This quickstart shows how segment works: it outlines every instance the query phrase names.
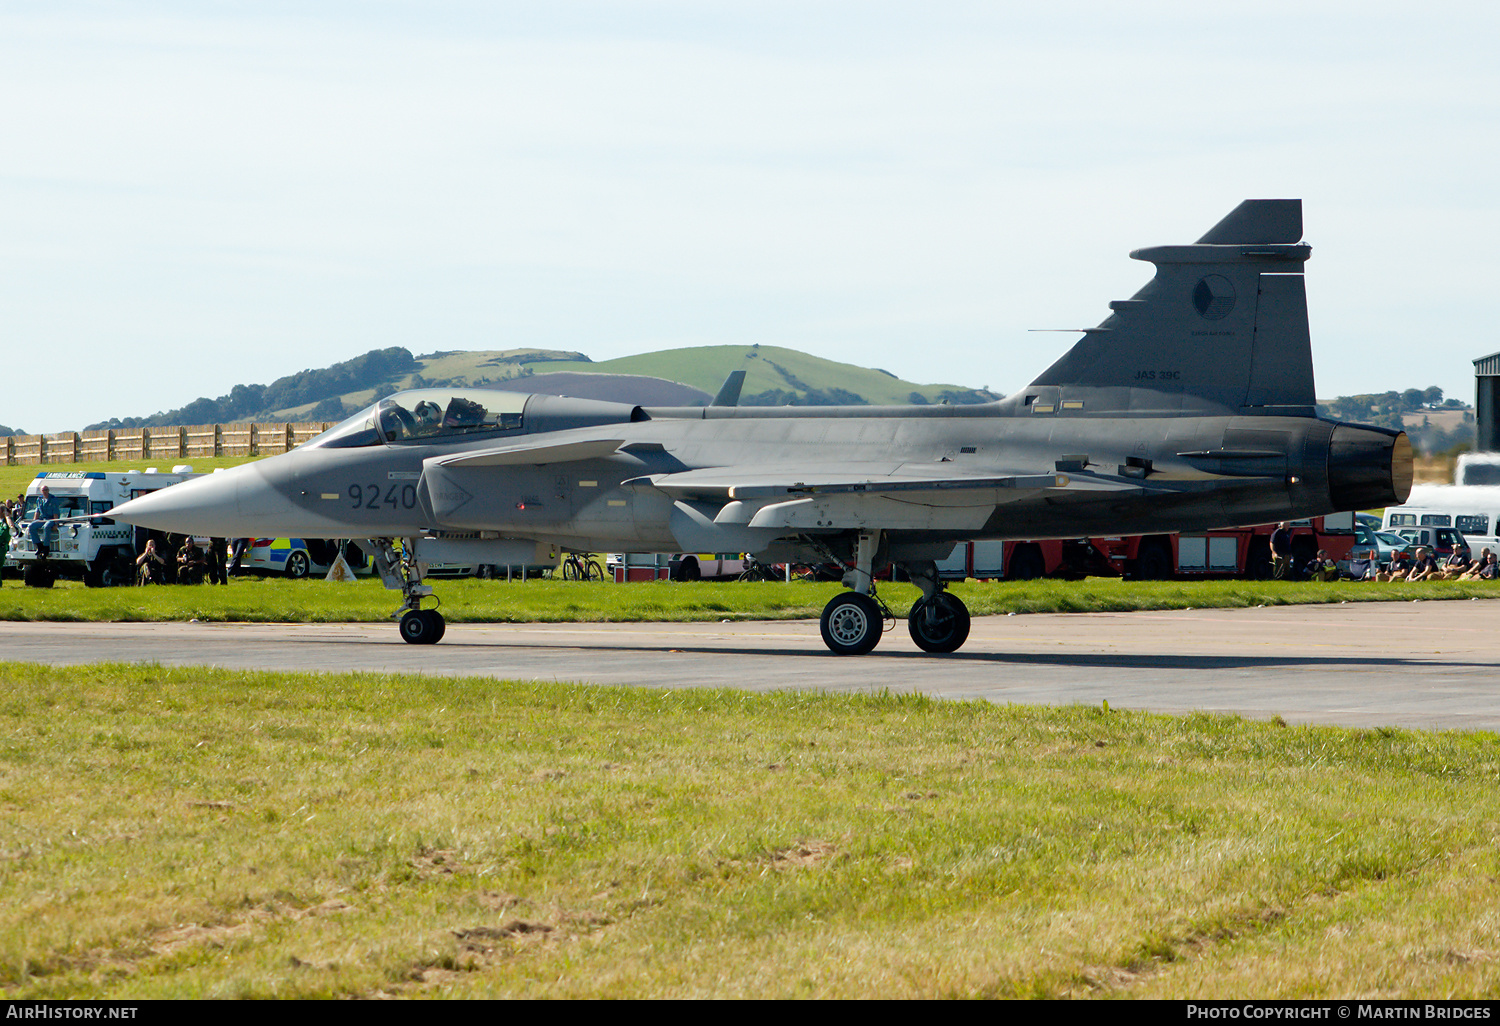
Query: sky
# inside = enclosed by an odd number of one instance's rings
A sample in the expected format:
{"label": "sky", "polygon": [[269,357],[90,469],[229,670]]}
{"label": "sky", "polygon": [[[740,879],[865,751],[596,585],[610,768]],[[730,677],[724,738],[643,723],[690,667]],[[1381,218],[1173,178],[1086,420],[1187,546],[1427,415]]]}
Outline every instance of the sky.
{"label": "sky", "polygon": [[209,2],[4,0],[0,19],[0,423],[31,432],[75,430],[107,417],[141,416],[392,345],[413,351],[555,347],[604,359],[678,346],[768,343],[891,372],[907,380],[1016,391],[1075,341],[1035,330],[1093,326],[1150,279],[1151,265],[1127,259],[1135,247],[1193,241],[1245,197],[1301,197],[1312,258],[1306,268],[1318,396],[1440,385],[1449,396],[1473,400],[1472,359],[1500,349],[1488,309],[1500,277],[1496,177],[1500,154],[1500,5],[1264,0],[1252,6],[1154,0],[1031,3],[652,0]]}

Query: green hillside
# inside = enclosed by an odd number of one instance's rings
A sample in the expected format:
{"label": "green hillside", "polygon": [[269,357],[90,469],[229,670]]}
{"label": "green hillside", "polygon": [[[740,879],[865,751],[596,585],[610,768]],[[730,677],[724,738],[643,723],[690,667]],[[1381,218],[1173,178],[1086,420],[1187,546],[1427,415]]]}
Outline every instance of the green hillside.
{"label": "green hillside", "polygon": [[[590,364],[590,371],[653,376],[681,382],[714,394],[731,371],[742,369],[747,372],[741,399],[743,405],[775,405],[820,396],[837,405],[860,404],[883,405],[917,402],[980,402],[999,397],[981,390],[946,384],[919,384],[902,380],[885,371],[832,361],[791,349],[774,346],[707,346],[659,351]],[[561,363],[539,362],[526,364],[535,373],[579,368]]]}
{"label": "green hillside", "polygon": [[441,351],[415,356],[401,346],[376,351],[320,369],[308,369],[280,378],[268,385],[242,384],[216,399],[202,397],[170,411],[98,422],[90,429],[248,421],[336,421],[393,392],[411,388],[483,386],[515,378],[560,371],[648,376],[682,383],[714,395],[732,370],[744,369],[748,372],[740,400],[742,405],[871,405],[987,402],[999,397],[981,389],[903,381],[882,370],[835,362],[787,348],[771,346],[708,346],[659,351],[595,363],[583,353],[540,349],[493,351]]}

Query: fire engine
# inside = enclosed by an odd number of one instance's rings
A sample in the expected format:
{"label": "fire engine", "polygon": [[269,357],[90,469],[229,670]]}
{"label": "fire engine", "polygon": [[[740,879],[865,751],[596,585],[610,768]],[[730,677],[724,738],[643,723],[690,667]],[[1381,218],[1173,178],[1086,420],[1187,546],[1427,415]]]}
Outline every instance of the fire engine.
{"label": "fire engine", "polygon": [[[1118,536],[1065,540],[985,541],[962,543],[937,568],[945,579],[1031,579],[1041,577],[1119,576],[1147,580],[1177,577],[1270,577],[1270,537],[1277,525],[1268,524],[1181,534]],[[1304,566],[1323,548],[1334,561],[1348,561],[1355,544],[1355,515],[1353,511],[1291,522],[1293,566]]]}

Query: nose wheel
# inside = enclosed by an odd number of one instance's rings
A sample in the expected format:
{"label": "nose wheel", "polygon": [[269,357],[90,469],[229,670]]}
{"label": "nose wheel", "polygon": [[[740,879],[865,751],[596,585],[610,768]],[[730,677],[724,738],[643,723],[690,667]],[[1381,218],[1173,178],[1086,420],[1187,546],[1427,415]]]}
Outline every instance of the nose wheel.
{"label": "nose wheel", "polygon": [[823,640],[832,652],[839,655],[866,655],[875,648],[883,632],[883,616],[879,604],[870,596],[856,592],[848,592],[835,597],[824,608],[820,623]]}
{"label": "nose wheel", "polygon": [[409,644],[435,644],[443,637],[446,627],[444,618],[435,610],[412,609],[401,617],[399,628],[402,639]]}

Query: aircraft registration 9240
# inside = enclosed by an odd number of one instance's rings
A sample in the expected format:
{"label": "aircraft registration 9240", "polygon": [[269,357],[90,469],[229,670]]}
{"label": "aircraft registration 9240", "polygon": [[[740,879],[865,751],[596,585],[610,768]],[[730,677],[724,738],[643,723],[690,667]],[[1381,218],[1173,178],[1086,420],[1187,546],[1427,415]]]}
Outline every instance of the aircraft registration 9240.
{"label": "aircraft registration 9240", "polygon": [[1061,538],[1213,529],[1402,503],[1411,489],[1413,452],[1404,433],[1317,417],[1304,283],[1301,200],[1246,200],[1195,243],[1137,249],[1130,256],[1155,264],[1155,276],[1025,388],[990,405],[738,408],[736,379],[707,407],[663,408],[482,389],[421,389],[387,397],[289,453],[165,489],[115,508],[115,519],[167,531],[218,536],[367,538],[382,577],[404,600],[393,615],[406,642],[433,643],[445,629],[423,574],[434,562],[537,563],[561,551],[738,551],[766,561],[840,562],[846,589],[822,611],[821,635],[834,654],[868,654],[881,638],[886,610],[875,596],[875,574],[889,564],[901,568],[923,592],[907,618],[911,639],[927,653],[955,652],[967,639],[970,613],[939,577],[934,564],[966,540]]}

